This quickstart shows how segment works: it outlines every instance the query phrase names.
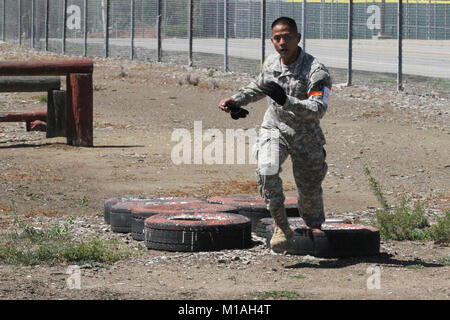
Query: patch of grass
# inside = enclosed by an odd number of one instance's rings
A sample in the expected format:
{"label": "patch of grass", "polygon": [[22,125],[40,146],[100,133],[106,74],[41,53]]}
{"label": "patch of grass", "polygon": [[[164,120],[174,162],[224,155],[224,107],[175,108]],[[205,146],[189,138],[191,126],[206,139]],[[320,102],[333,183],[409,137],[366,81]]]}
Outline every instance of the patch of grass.
{"label": "patch of grass", "polygon": [[450,266],[450,256],[446,257],[445,257],[437,259],[436,262],[445,266]]}
{"label": "patch of grass", "polygon": [[299,279],[306,279],[306,276],[302,275],[295,275],[294,278]]}
{"label": "patch of grass", "polygon": [[81,203],[79,204],[85,208],[89,207],[88,206],[89,199],[85,196],[84,195],[80,202]]}
{"label": "patch of grass", "polygon": [[397,83],[397,80],[393,78],[373,78],[372,77],[371,82],[378,83]]}
{"label": "patch of grass", "polygon": [[42,95],[39,97],[39,101],[42,103],[47,103],[48,101],[47,95]]}
{"label": "patch of grass", "polygon": [[434,81],[433,80],[432,87],[435,89],[441,89],[450,90],[450,80],[448,79],[439,78]]}
{"label": "patch of grass", "polygon": [[407,265],[406,268],[409,269],[421,269],[426,268],[422,265]]}
{"label": "patch of grass", "polygon": [[406,206],[406,200],[402,199],[401,205],[394,207],[393,212],[386,210],[379,210],[376,215],[377,221],[377,226],[380,231],[380,235],[386,240],[428,240],[430,235],[425,228],[428,226],[428,222],[424,214],[424,210],[420,205],[416,205],[413,210]]}
{"label": "patch of grass", "polygon": [[112,240],[106,241],[97,238],[93,238],[84,241],[80,240],[68,241],[59,240],[40,244],[32,244],[22,241],[10,241],[0,240],[1,247],[0,250],[0,262],[8,264],[36,265],[45,264],[51,265],[71,263],[89,263],[93,264],[104,263],[112,263],[130,256],[132,251],[121,248]]}
{"label": "patch of grass", "polygon": [[364,170],[365,173],[368,177],[371,188],[373,192],[382,206],[384,210],[388,210],[389,207],[387,202],[381,190],[381,188],[379,184],[371,174],[371,173],[368,167],[365,167]]}
{"label": "patch of grass", "polygon": [[416,204],[413,208],[408,207],[404,197],[400,204],[391,208],[384,197],[379,184],[371,174],[369,168],[365,167],[364,170],[369,179],[369,182],[373,192],[382,206],[382,210],[377,210],[376,215],[376,226],[380,232],[380,236],[385,240],[418,240],[420,241],[431,240],[437,243],[450,243],[450,210],[443,218],[438,218],[436,224],[430,226],[425,214],[424,208],[420,204]]}
{"label": "patch of grass", "polygon": [[446,243],[450,243],[450,211],[447,211],[444,217],[440,218],[437,219],[437,223],[431,226],[429,231],[430,235],[436,243],[442,243],[442,244]]}
{"label": "patch of grass", "polygon": [[14,201],[10,200],[13,205],[14,217],[14,222],[18,230],[4,234],[0,238],[0,263],[31,265],[46,264],[50,265],[72,263],[88,263],[96,265],[109,264],[128,257],[133,254],[131,249],[119,243],[118,240],[106,240],[98,238],[90,238],[85,240],[75,239],[69,236],[73,226],[73,221],[71,217],[62,223],[55,222],[50,228],[38,228],[27,224],[18,216],[17,211],[14,206]]}
{"label": "patch of grass", "polygon": [[271,298],[276,299],[283,298],[292,299],[296,298],[301,297],[301,295],[295,291],[266,291],[262,292],[256,292],[252,294],[258,298],[264,299]]}
{"label": "patch of grass", "polygon": [[207,76],[209,77],[213,77],[215,70],[213,69],[209,69],[208,72]]}

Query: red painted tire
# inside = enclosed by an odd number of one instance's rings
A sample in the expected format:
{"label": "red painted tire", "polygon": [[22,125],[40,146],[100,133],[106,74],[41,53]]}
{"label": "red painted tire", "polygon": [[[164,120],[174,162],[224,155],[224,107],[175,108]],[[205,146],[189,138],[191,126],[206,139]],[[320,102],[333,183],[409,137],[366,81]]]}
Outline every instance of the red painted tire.
{"label": "red painted tire", "polygon": [[111,209],[114,205],[122,202],[135,201],[148,201],[146,200],[151,199],[154,197],[119,197],[115,198],[112,198],[105,201],[104,206],[104,219],[105,223],[110,224],[110,215]]}
{"label": "red painted tire", "polygon": [[[274,226],[274,222],[273,218],[262,218],[258,223],[256,227],[255,232],[257,236],[265,238],[269,234],[273,234]],[[303,219],[299,217],[289,217],[288,220],[291,228],[294,229],[306,226]],[[325,223],[330,224],[342,223],[346,224],[350,224],[352,223],[350,219],[342,218],[329,218],[325,220]]]}
{"label": "red painted tire", "polygon": [[[208,198],[207,201],[213,203],[218,203],[233,206],[238,209],[238,213],[247,217],[251,220],[252,224],[252,231],[256,231],[256,226],[260,219],[271,217],[265,201],[263,198],[257,195],[230,195],[226,196],[217,196]],[[297,198],[291,197],[286,197],[285,203],[286,213],[288,217],[299,217],[297,206]]]}
{"label": "red painted tire", "polygon": [[145,219],[156,214],[167,213],[177,213],[181,212],[188,213],[213,213],[217,212],[238,213],[235,207],[218,204],[214,204],[206,202],[198,201],[199,202],[175,203],[170,203],[154,206],[140,206],[132,209],[131,216],[131,231],[133,239],[139,241],[144,241],[144,231],[145,227],[144,222]]}
{"label": "red painted tire", "polygon": [[241,249],[251,247],[251,223],[249,219],[243,216],[237,214],[223,213],[219,212],[213,213],[189,213],[179,212],[171,214],[160,214],[149,217],[145,221],[145,245],[150,249],[170,251],[183,251],[187,252],[204,251],[214,251],[226,249]]}
{"label": "red painted tire", "polygon": [[[281,252],[285,251],[290,254],[299,255],[310,255],[320,257],[330,258],[349,257],[379,255],[380,239],[379,230],[371,227],[361,225],[349,224],[337,224],[323,224],[321,230],[317,229],[311,229],[305,226],[300,226],[295,229],[293,239],[285,249],[276,249],[275,252]],[[266,243],[269,248],[270,240],[273,234],[268,234],[266,238]]]}
{"label": "red painted tire", "polygon": [[147,207],[157,206],[165,204],[187,203],[202,202],[201,200],[195,198],[187,197],[154,197],[150,198],[136,198],[129,200],[124,201],[120,201],[115,204],[111,206],[110,213],[110,223],[112,232],[127,233],[131,233],[131,213],[133,209],[144,206]]}

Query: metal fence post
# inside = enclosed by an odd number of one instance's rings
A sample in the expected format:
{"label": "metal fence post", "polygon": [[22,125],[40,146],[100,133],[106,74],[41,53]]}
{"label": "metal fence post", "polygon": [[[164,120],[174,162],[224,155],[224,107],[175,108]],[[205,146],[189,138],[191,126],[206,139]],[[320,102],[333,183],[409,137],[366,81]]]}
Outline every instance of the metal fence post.
{"label": "metal fence post", "polygon": [[224,0],[224,71],[227,72],[228,70],[228,0]]}
{"label": "metal fence post", "polygon": [[45,44],[45,51],[48,51],[49,30],[49,0],[46,0],[45,7]]}
{"label": "metal fence post", "polygon": [[131,19],[130,24],[130,60],[133,60],[134,58],[134,41],[135,17],[135,11],[134,0],[129,0],[131,1],[130,18]]}
{"label": "metal fence post", "polygon": [[189,46],[188,65],[191,66],[193,65],[193,0],[189,0],[189,17],[188,30]]}
{"label": "metal fence post", "polygon": [[348,58],[347,77],[347,81],[346,85],[351,87],[352,81],[352,48],[353,28],[353,0],[349,0],[348,11]]}
{"label": "metal fence post", "polygon": [[62,24],[63,22],[62,31],[63,29],[62,38],[62,54],[64,55],[66,51],[66,34],[67,28],[66,30],[67,12],[67,0],[64,0],[63,3],[63,19]]}
{"label": "metal fence post", "polygon": [[302,40],[302,48],[305,52],[306,44],[306,1],[308,0],[302,0],[302,24],[301,28]]}
{"label": "metal fence post", "polygon": [[105,13],[104,30],[104,56],[106,59],[109,55],[109,22],[110,8],[110,4],[109,0],[104,0],[104,8],[103,8]]}
{"label": "metal fence post", "polygon": [[161,38],[161,16],[162,4],[162,0],[158,0],[157,5],[157,61],[160,62],[161,62],[162,57]]}
{"label": "metal fence post", "polygon": [[6,35],[5,28],[6,24],[5,21],[6,17],[5,10],[6,12],[5,4],[5,0],[2,0],[2,41],[5,41],[6,39]]}
{"label": "metal fence post", "polygon": [[83,31],[83,56],[86,57],[87,55],[87,21],[88,15],[87,0],[84,0],[83,7],[84,12]]}
{"label": "metal fence post", "polygon": [[403,90],[402,81],[402,40],[403,22],[403,18],[402,7],[403,5],[401,0],[399,0],[398,3],[398,23],[397,21],[398,28],[397,32],[398,40],[398,62],[397,83],[397,88],[398,92]]}
{"label": "metal fence post", "polygon": [[32,0],[31,3],[31,46],[34,50],[35,46],[35,9],[35,0]]}
{"label": "metal fence post", "polygon": [[261,9],[261,66],[262,66],[265,60],[265,47],[266,29],[266,4],[267,6],[266,0],[262,0]]}
{"label": "metal fence post", "polygon": [[18,40],[20,46],[22,43],[22,0],[19,0],[18,3]]}

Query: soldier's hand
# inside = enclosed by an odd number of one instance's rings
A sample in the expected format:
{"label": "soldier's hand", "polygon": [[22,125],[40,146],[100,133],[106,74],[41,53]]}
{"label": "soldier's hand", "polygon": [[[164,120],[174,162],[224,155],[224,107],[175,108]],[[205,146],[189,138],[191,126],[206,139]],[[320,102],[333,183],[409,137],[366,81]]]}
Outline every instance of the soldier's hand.
{"label": "soldier's hand", "polygon": [[246,109],[242,108],[239,108],[239,109],[235,111],[231,111],[231,115],[232,119],[237,120],[240,118],[245,118],[249,113]]}
{"label": "soldier's hand", "polygon": [[239,108],[238,107],[235,101],[231,98],[224,98],[226,99],[222,99],[219,103],[219,109],[220,109],[228,113],[231,112],[231,109]]}
{"label": "soldier's hand", "polygon": [[239,119],[240,118],[244,118],[250,113],[245,109],[241,108],[232,98],[227,98],[220,101],[219,106],[220,109],[228,113],[231,113],[231,117],[235,120]]}
{"label": "soldier's hand", "polygon": [[262,84],[258,84],[258,86],[263,92],[265,94],[274,100],[277,104],[282,105],[284,105],[286,101],[287,97],[285,92],[283,88],[275,82],[270,80],[266,80]]}

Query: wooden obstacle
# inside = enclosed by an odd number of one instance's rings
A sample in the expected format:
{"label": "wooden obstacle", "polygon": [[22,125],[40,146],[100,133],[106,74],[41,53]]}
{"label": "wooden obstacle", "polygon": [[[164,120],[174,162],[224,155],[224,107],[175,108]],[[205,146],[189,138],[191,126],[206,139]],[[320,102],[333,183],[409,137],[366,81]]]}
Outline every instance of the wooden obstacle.
{"label": "wooden obstacle", "polygon": [[[8,78],[4,80],[4,85],[0,84],[0,92],[9,92],[14,91],[18,92],[29,91],[48,91],[48,107],[46,120],[51,132],[47,131],[47,137],[51,137],[65,135],[67,138],[67,144],[77,146],[84,146],[89,147],[93,146],[93,61],[88,59],[58,59],[56,60],[47,60],[20,62],[18,61],[6,61],[0,62],[0,76],[7,76]],[[12,77],[19,77],[40,76],[66,76],[66,91],[59,90],[59,86],[55,89],[56,82],[52,83],[55,80],[39,78],[33,79],[28,78],[28,82],[19,80],[11,80]],[[65,104],[65,108],[60,106]]]}

